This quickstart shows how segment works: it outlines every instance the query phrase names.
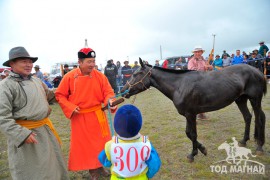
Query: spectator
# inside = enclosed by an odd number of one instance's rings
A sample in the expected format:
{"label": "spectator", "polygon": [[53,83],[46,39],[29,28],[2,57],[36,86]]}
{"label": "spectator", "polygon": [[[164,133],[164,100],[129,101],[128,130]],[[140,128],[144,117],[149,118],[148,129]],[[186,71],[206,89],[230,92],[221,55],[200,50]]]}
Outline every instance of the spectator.
{"label": "spectator", "polygon": [[225,54],[228,58],[229,57],[231,56],[225,51],[227,50],[223,50],[222,58]]}
{"label": "spectator", "polygon": [[53,87],[56,88],[58,87],[62,79],[62,77],[61,76],[57,76],[53,79],[52,83],[53,81]]}
{"label": "spectator", "polygon": [[36,73],[35,72],[36,76],[37,77],[43,81],[44,81],[43,74],[40,70],[40,66],[39,65],[35,65],[34,69]]}
{"label": "spectator", "polygon": [[169,63],[167,59],[163,62],[162,67],[163,68],[168,69],[168,63]]}
{"label": "spectator", "polygon": [[11,176],[15,180],[19,179],[26,180],[30,179],[35,180],[45,180],[43,179],[58,180],[69,179],[68,170],[67,172],[65,161],[61,152],[61,141],[48,116],[50,115],[51,109],[48,103],[48,101],[54,98],[53,92],[46,87],[44,83],[37,78],[30,75],[33,67],[33,63],[37,61],[38,57],[31,57],[24,47],[15,47],[10,50],[9,55],[9,60],[3,63],[4,66],[12,67],[12,71],[9,76],[9,77],[0,83],[0,128],[1,134],[7,138],[8,150],[7,151]]}
{"label": "spectator", "polygon": [[235,56],[235,55],[236,54],[232,53],[230,59],[231,57],[231,61]]}
{"label": "spectator", "polygon": [[[109,100],[112,104],[112,97],[114,97],[114,93],[105,75],[95,69],[95,61],[96,53],[91,48],[85,47],[78,52],[78,59],[79,67],[65,75],[55,93],[58,102],[67,118],[70,119],[71,125],[70,151],[68,168],[72,171],[89,170],[92,179],[99,179],[100,175],[109,177],[110,173],[102,167],[98,159],[98,155],[102,150],[106,142],[111,139],[110,132],[105,113],[101,109],[103,103],[106,107]],[[116,110],[116,107],[109,108],[112,112]]]}
{"label": "spectator", "polygon": [[[212,70],[213,67],[210,65],[209,65],[207,61],[205,61],[202,55],[204,52],[203,48],[200,46],[195,46],[194,50],[191,52],[194,53],[194,56],[189,60],[188,67],[189,70],[203,71]],[[199,115],[198,113],[197,119],[201,119],[204,120],[208,119],[205,114],[206,113],[200,113]]]}
{"label": "spectator", "polygon": [[104,69],[104,74],[108,79],[111,86],[114,90],[115,95],[118,91],[118,89],[116,83],[116,77],[118,74],[117,68],[113,63],[112,65],[112,60],[108,60],[107,63],[107,64]]}
{"label": "spectator", "polygon": [[134,65],[132,68],[133,73],[141,66],[138,65],[138,61],[136,61],[135,60]]}
{"label": "spectator", "polygon": [[68,73],[70,70],[69,71],[69,66],[70,65],[66,64],[65,63],[63,73],[64,75]]}
{"label": "spectator", "polygon": [[236,50],[236,54],[233,58],[232,61],[232,65],[241,64],[243,63],[243,57],[240,53],[240,50]]}
{"label": "spectator", "polygon": [[1,73],[1,78],[2,80],[9,76],[10,72],[10,70],[6,69]]}
{"label": "spectator", "polygon": [[94,68],[99,71],[101,72],[102,71],[98,68],[98,64],[97,66],[96,64]]}
{"label": "spectator", "polygon": [[[122,68],[120,61],[118,61],[117,60],[116,65],[118,71],[117,78],[117,85],[118,87],[123,86],[122,83],[122,76],[121,72]],[[119,87],[118,90],[120,90]]]}
{"label": "spectator", "polygon": [[260,41],[259,44],[260,46],[258,54],[259,54],[263,57],[265,57],[267,52],[269,51],[269,49],[264,43],[264,41]]}
{"label": "spectator", "polygon": [[53,88],[53,87],[49,81],[47,80],[49,80],[48,76],[44,76],[44,81],[43,81],[47,86],[49,88]]}
{"label": "spectator", "polygon": [[258,69],[259,70],[263,73],[263,67],[261,61],[262,60],[256,60],[259,58],[255,57],[258,55],[256,53],[252,53],[251,58],[248,60],[248,64]]}
{"label": "spectator", "polygon": [[208,60],[204,59],[209,63],[207,64],[212,65],[213,61],[214,61],[213,56],[214,58],[214,54],[209,54],[208,58],[206,59]]}
{"label": "spectator", "polygon": [[264,74],[267,75],[268,80],[270,77],[270,50],[267,54],[265,61],[265,65],[266,65]]}
{"label": "spectator", "polygon": [[214,62],[212,64],[214,70],[221,70],[223,67],[223,61],[220,57],[219,55],[216,55]]}
{"label": "spectator", "polygon": [[73,65],[73,69],[76,69],[77,67],[77,65]]}
{"label": "spectator", "polygon": [[181,70],[182,68],[182,58],[180,57],[175,63],[175,69],[177,70]]}
{"label": "spectator", "polygon": [[3,71],[0,75],[1,76],[0,80],[2,80],[6,78],[6,76],[4,72]]}
{"label": "spectator", "polygon": [[[142,180],[151,178],[159,171],[161,164],[158,154],[148,138],[144,136],[139,133],[142,126],[142,116],[140,111],[137,107],[127,104],[129,105],[123,105],[116,113],[114,120],[114,128],[117,134],[117,135],[112,137],[110,141],[106,143],[105,148],[99,155],[99,159],[103,166],[107,167],[111,169],[111,179],[134,179]],[[137,166],[133,167],[132,170],[129,167],[129,162],[136,162]],[[122,149],[121,156],[119,156],[118,149]],[[136,153],[130,153],[132,148],[132,152],[138,152]],[[144,151],[145,148],[149,151]]]}
{"label": "spectator", "polygon": [[132,73],[132,69],[130,65],[129,67],[129,62],[128,61],[124,61],[124,66],[122,68],[121,72],[123,76],[123,85],[127,84],[126,83],[130,78],[133,72]]}
{"label": "spectator", "polygon": [[158,67],[160,66],[159,61],[160,60],[156,60],[155,62],[155,66],[159,66]]}
{"label": "spectator", "polygon": [[260,59],[264,57],[265,56],[263,56],[257,52],[260,52],[256,49],[252,51],[252,54],[255,53],[257,59]]}
{"label": "spectator", "polygon": [[244,56],[243,54],[243,63],[248,63],[249,57],[246,53]]}
{"label": "spectator", "polygon": [[223,63],[223,67],[227,67],[231,65],[231,58],[229,57],[225,54],[223,54],[223,60],[222,58]]}
{"label": "spectator", "polygon": [[212,68],[212,66],[208,64],[208,62],[204,60],[203,56],[201,55],[205,52],[204,51],[201,46],[195,46],[194,50],[192,51],[194,54],[194,56],[189,60],[188,67],[189,70],[193,70],[202,71],[211,70]]}

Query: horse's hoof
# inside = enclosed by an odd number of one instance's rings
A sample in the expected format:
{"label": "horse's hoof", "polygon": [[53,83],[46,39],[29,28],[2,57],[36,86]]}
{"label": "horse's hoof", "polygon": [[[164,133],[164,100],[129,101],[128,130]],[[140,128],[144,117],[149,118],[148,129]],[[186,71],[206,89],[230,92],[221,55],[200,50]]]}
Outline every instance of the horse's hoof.
{"label": "horse's hoof", "polygon": [[207,150],[206,147],[202,153],[206,156],[207,156]]}
{"label": "horse's hoof", "polygon": [[207,149],[203,146],[199,148],[200,152],[206,156],[207,156]]}
{"label": "horse's hoof", "polygon": [[194,162],[194,157],[192,155],[188,155],[187,158],[190,163]]}
{"label": "horse's hoof", "polygon": [[256,155],[261,156],[265,155],[264,154],[264,152],[262,151],[256,150]]}

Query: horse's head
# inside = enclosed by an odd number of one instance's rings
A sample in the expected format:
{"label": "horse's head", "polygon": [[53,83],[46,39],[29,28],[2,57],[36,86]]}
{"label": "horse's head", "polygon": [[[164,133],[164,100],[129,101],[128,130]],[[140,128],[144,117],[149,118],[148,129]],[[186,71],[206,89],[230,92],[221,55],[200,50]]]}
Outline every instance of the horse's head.
{"label": "horse's head", "polygon": [[138,70],[134,72],[130,79],[124,86],[121,91],[122,93],[128,90],[128,93],[124,95],[125,98],[129,98],[131,96],[139,93],[143,91],[148,89],[150,86],[150,82],[151,70],[153,69],[147,66],[143,63],[141,58],[139,58],[139,61],[141,66]]}

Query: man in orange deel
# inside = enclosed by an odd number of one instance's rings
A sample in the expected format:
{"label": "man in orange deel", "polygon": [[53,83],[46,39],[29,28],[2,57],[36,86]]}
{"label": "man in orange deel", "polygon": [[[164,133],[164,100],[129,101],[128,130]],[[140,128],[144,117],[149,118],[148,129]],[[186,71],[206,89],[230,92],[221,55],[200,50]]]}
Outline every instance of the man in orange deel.
{"label": "man in orange deel", "polygon": [[[79,68],[74,69],[65,75],[55,93],[57,101],[58,101],[66,117],[71,120],[71,135],[70,150],[68,166],[69,170],[74,171],[85,170],[89,170],[92,179],[98,179],[100,175],[105,176],[109,176],[110,174],[108,170],[104,169],[98,159],[99,153],[103,150],[105,143],[111,139],[111,136],[105,113],[101,109],[103,104],[106,106],[109,99],[110,99],[110,105],[112,102],[111,98],[115,96],[114,92],[105,75],[95,69],[95,61],[96,53],[90,48],[88,48],[86,42],[86,47],[82,49],[78,52],[78,60]],[[111,112],[116,111],[116,107],[110,107]]]}

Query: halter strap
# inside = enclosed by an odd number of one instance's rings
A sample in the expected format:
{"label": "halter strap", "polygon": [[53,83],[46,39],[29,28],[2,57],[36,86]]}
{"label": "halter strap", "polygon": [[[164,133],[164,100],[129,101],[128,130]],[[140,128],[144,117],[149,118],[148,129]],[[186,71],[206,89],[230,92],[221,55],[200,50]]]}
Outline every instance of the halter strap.
{"label": "halter strap", "polygon": [[150,71],[155,67],[152,67],[144,76],[141,80],[133,84],[130,84],[128,80],[127,83],[129,87],[128,90],[129,90],[134,86],[140,83],[142,83],[142,84],[146,90],[147,89],[148,89],[143,82],[143,81],[149,73],[149,77],[150,77],[152,72]]}

